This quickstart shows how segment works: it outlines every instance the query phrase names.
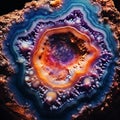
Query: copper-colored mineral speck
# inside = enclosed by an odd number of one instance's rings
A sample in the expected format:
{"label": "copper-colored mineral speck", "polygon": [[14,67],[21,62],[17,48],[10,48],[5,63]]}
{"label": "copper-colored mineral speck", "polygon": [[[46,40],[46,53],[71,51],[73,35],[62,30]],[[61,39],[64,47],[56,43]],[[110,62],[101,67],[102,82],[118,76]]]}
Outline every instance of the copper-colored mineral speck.
{"label": "copper-colored mineral speck", "polygon": [[60,7],[62,5],[62,1],[64,0],[50,0],[50,5],[53,7]]}

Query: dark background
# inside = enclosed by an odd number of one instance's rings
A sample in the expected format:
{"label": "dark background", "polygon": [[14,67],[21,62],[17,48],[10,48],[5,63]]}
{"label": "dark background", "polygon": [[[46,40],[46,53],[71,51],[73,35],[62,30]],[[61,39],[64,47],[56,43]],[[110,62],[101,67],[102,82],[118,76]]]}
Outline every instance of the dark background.
{"label": "dark background", "polygon": [[6,14],[15,10],[16,9],[22,9],[27,1],[28,2],[33,1],[31,0],[0,0],[0,15]]}
{"label": "dark background", "polygon": [[[98,112],[96,111],[81,120],[120,120],[120,93],[117,93],[117,94],[112,97],[114,97],[112,102],[110,108],[107,109],[103,112],[98,111]],[[0,0],[0,15],[3,15],[13,11],[16,9],[20,10],[21,9],[22,9],[26,2],[29,2],[33,0],[14,0],[16,1],[10,0]],[[13,114],[15,115],[9,114],[11,113],[8,109],[6,110],[5,108],[1,108],[0,106],[0,120],[21,120],[21,119],[20,115],[19,117],[14,117],[17,115]],[[117,11],[120,11],[120,0],[114,0],[115,7],[119,10]]]}

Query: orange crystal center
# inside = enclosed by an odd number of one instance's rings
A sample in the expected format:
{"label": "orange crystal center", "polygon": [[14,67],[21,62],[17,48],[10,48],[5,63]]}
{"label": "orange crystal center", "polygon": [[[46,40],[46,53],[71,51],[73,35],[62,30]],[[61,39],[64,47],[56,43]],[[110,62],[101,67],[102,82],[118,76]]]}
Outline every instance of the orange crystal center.
{"label": "orange crystal center", "polygon": [[[41,83],[53,89],[62,89],[69,88],[75,84],[75,82],[77,82],[81,76],[83,76],[89,72],[91,67],[94,62],[99,56],[99,51],[96,47],[91,44],[91,41],[89,37],[83,33],[72,27],[68,26],[64,27],[62,27],[51,29],[46,30],[38,41],[34,50],[32,58],[32,63],[38,77]],[[88,52],[82,55],[79,54],[80,49],[82,49],[81,46],[76,45],[76,48],[79,48],[79,51],[76,52],[73,47],[72,50],[69,52],[73,52],[68,57],[70,57],[70,61],[69,59],[67,60],[67,56],[64,60],[63,58],[68,55],[66,51],[70,51],[69,50],[70,49],[68,45],[64,45],[64,43],[62,48],[61,46],[58,52],[57,48],[57,47],[51,46],[49,43],[49,36],[60,34],[60,33],[64,34],[67,33],[71,33],[79,39],[84,41],[84,45]],[[74,43],[74,38],[72,38],[70,39],[71,43]],[[59,46],[59,39],[58,37],[57,43]],[[65,50],[63,49],[67,46],[68,50],[65,49]],[[57,52],[54,51],[56,51],[57,49]],[[65,52],[65,56],[64,54]]]}

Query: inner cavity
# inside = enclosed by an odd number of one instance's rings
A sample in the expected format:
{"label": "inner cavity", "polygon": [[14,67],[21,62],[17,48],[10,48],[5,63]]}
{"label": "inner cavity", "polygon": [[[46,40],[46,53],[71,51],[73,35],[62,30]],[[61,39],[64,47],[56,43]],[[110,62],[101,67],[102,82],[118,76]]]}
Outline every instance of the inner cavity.
{"label": "inner cavity", "polygon": [[68,32],[69,33],[64,33],[54,34],[50,36],[49,37],[49,42],[51,51],[50,52],[52,59],[56,62],[64,64],[71,62],[79,52],[79,48],[76,43],[78,42],[76,42],[78,38],[75,37],[72,33]]}

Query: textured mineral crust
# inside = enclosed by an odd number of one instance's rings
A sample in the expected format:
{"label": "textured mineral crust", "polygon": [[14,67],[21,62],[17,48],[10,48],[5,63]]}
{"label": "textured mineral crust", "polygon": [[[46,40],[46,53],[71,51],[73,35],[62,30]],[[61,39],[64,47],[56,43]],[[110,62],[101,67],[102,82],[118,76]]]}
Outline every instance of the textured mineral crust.
{"label": "textured mineral crust", "polygon": [[[30,107],[26,106],[22,106],[18,104],[14,97],[15,97],[13,93],[9,90],[8,83],[10,76],[13,76],[15,71],[10,62],[5,55],[3,51],[3,43],[9,31],[11,26],[16,22],[19,23],[25,20],[23,16],[25,12],[26,13],[30,11],[30,9],[34,8],[36,9],[43,5],[51,7],[51,11],[58,9],[62,6],[62,1],[60,0],[33,0],[33,1],[26,3],[22,10],[14,10],[14,11],[4,15],[0,16],[0,119],[9,120],[35,120],[37,119],[34,114],[34,110],[33,113],[28,109]],[[120,70],[120,13],[117,8],[115,8],[114,2],[111,0],[91,0],[91,4],[99,4],[102,10],[98,13],[99,21],[105,24],[109,24],[111,28],[114,37],[118,45],[117,47],[119,55],[118,61],[116,62],[116,66],[117,66],[115,71],[114,78],[112,86],[103,103],[97,107],[91,109],[87,107],[87,106],[80,110],[79,113],[72,115],[72,119],[75,120],[114,120],[112,119],[118,120],[120,119],[119,115],[120,111],[120,83],[120,74],[119,76]]]}

